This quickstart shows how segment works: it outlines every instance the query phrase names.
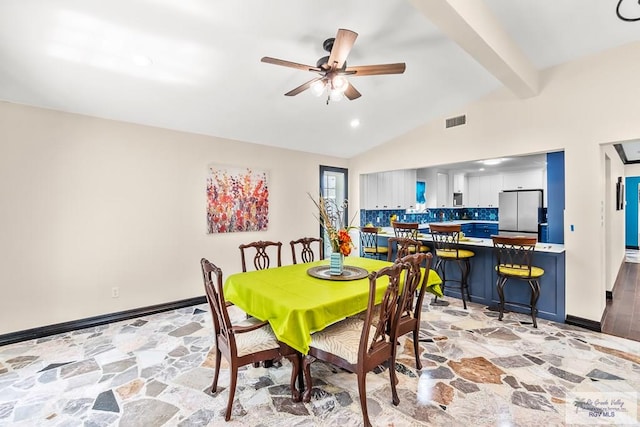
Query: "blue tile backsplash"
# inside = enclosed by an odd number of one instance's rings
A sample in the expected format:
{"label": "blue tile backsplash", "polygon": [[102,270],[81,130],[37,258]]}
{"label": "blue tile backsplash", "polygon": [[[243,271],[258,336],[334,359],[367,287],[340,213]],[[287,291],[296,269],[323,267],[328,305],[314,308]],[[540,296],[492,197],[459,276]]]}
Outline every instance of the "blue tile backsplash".
{"label": "blue tile backsplash", "polygon": [[390,226],[390,217],[395,214],[400,222],[413,222],[424,223],[467,219],[471,220],[498,221],[498,208],[434,208],[422,213],[408,213],[404,210],[360,210],[360,224],[364,225],[371,222],[374,226]]}

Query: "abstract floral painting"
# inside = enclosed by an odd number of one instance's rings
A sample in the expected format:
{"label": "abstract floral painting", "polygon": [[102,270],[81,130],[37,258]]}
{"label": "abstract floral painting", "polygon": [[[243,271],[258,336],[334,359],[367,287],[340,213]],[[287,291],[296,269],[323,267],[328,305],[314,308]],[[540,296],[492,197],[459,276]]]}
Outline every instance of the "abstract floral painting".
{"label": "abstract floral painting", "polygon": [[269,192],[266,171],[260,171],[247,168],[239,168],[211,165],[209,169],[209,174],[207,180],[207,221],[208,233],[218,233],[248,231],[260,231],[267,230],[269,205],[268,201]]}

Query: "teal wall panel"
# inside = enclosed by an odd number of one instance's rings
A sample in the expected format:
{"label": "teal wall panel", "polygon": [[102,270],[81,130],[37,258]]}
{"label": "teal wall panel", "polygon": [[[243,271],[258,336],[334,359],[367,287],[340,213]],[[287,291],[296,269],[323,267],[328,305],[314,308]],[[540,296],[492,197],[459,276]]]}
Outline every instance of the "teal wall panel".
{"label": "teal wall panel", "polygon": [[640,177],[626,177],[625,182],[625,199],[626,203],[625,208],[625,246],[633,248],[638,248],[639,245],[638,240],[638,206],[639,202],[638,197],[638,187],[640,183]]}

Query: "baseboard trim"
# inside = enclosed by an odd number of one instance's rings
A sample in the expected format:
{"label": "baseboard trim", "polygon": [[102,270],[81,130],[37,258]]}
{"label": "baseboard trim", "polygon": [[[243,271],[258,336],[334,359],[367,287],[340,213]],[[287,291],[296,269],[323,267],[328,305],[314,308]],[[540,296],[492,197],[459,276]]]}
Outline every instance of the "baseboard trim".
{"label": "baseboard trim", "polygon": [[9,333],[0,335],[0,346],[6,345],[29,340],[42,338],[52,335],[69,332],[75,330],[88,328],[144,316],[177,309],[205,303],[207,302],[206,295],[192,298],[150,306],[92,317],[61,323]]}
{"label": "baseboard trim", "polygon": [[613,291],[606,291],[606,299],[608,300],[612,300],[613,298]]}
{"label": "baseboard trim", "polygon": [[570,315],[567,315],[566,318],[565,323],[571,325],[581,327],[593,331],[598,332],[602,332],[601,328],[602,324],[601,322],[582,318]]}
{"label": "baseboard trim", "polygon": [[628,245],[624,247],[627,249],[632,249],[639,250],[640,248],[640,246],[634,246]]}

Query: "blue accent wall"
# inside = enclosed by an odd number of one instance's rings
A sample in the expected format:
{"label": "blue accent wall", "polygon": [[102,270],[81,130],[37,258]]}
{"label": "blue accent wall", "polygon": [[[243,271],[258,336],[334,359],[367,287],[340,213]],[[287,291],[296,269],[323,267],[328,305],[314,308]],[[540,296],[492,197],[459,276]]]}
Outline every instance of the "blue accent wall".
{"label": "blue accent wall", "polygon": [[565,180],[564,151],[559,152],[547,153],[547,204],[548,242],[553,243],[564,244],[564,220],[565,198]]}
{"label": "blue accent wall", "polygon": [[638,207],[639,203],[638,196],[638,186],[640,183],[640,177],[626,177],[625,182],[625,199],[626,203],[625,208],[625,246],[636,248],[639,246],[638,237]]}

